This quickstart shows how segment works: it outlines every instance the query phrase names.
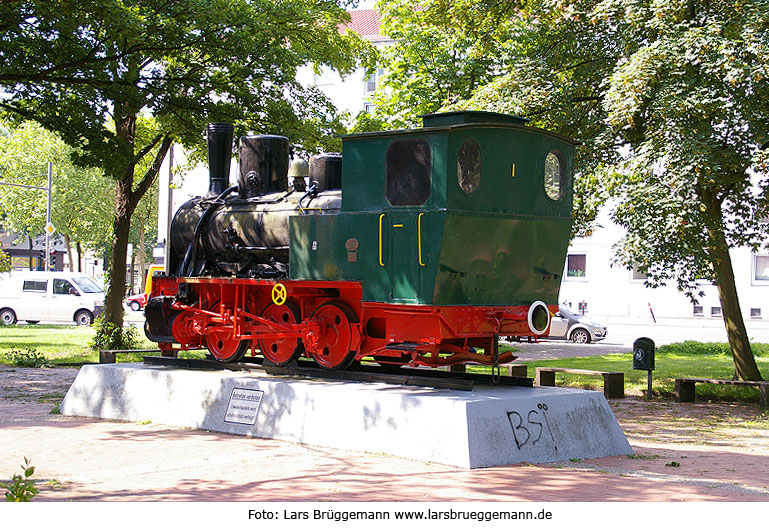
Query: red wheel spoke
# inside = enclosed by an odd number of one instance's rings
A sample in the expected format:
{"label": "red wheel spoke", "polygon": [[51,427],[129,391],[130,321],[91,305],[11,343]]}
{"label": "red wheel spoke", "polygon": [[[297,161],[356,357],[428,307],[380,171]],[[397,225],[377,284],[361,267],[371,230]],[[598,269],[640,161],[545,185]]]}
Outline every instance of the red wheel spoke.
{"label": "red wheel spoke", "polygon": [[311,354],[317,364],[327,369],[340,369],[346,367],[352,360],[354,353],[351,349],[353,332],[348,314],[353,314],[352,311],[334,303],[329,303],[317,308],[312,317],[319,325],[318,345]]}
{"label": "red wheel spoke", "polygon": [[[231,329],[217,329],[204,335],[204,340],[205,344],[211,354],[218,360],[224,362],[236,362],[243,358],[248,350],[250,341],[246,340],[240,340],[233,338]],[[218,304],[210,308],[214,312],[218,312]]]}
{"label": "red wheel spoke", "polygon": [[[303,351],[303,347],[300,339],[281,337],[279,338],[270,338],[257,340],[258,346],[265,358],[274,364],[279,366],[286,365],[300,356]],[[294,324],[298,323],[298,311],[290,301],[282,305],[271,305],[263,312],[262,317],[270,321],[280,324]]]}
{"label": "red wheel spoke", "polygon": [[210,333],[205,335],[205,344],[211,354],[218,360],[224,362],[233,362],[238,361],[243,358],[248,349],[249,341],[233,339],[231,333],[223,330]]}

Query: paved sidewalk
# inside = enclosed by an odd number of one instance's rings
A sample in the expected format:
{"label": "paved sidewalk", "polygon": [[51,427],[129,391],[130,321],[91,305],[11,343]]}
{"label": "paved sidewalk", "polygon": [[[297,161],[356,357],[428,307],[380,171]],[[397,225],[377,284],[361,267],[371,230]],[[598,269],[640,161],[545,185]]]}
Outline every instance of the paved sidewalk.
{"label": "paved sidewalk", "polygon": [[649,402],[630,398],[610,402],[636,454],[632,457],[615,457],[542,465],[523,464],[487,469],[465,470],[375,454],[311,447],[280,441],[257,439],[150,424],[131,423],[67,417],[49,413],[63,396],[76,373],[76,369],[25,369],[0,367],[0,479],[5,480],[18,471],[24,457],[32,458],[40,488],[39,501],[556,501],[769,501],[769,415],[754,406]]}

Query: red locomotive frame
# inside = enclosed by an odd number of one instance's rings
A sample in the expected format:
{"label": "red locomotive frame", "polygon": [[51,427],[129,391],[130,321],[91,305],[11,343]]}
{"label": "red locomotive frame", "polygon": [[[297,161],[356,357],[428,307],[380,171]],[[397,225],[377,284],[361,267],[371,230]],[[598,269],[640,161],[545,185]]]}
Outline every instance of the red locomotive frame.
{"label": "red locomotive frame", "polygon": [[[538,302],[530,306],[435,306],[395,304],[362,301],[361,282],[349,281],[264,280],[260,279],[192,277],[175,278],[156,277],[151,297],[160,296],[169,301],[173,315],[170,327],[173,338],[183,349],[206,347],[219,360],[228,362],[240,360],[250,348],[253,355],[258,351],[272,364],[285,365],[303,355],[313,358],[320,366],[329,369],[343,368],[353,361],[369,357],[380,363],[436,367],[468,362],[492,365],[507,363],[516,357],[510,352],[498,353],[497,340],[498,335],[537,336],[546,332],[550,322],[549,314],[557,309]],[[533,323],[536,311],[547,312],[547,325]],[[176,298],[181,285],[189,291],[182,302]],[[160,342],[163,351],[173,350],[173,344]],[[475,348],[482,348],[487,354],[476,353]]]}

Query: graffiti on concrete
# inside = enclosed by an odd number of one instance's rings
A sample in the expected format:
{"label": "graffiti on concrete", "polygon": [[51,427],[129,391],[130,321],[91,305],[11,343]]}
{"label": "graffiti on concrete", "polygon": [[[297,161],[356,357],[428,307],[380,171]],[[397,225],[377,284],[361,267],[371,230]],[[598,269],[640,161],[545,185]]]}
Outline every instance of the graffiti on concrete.
{"label": "graffiti on concrete", "polygon": [[556,452],[558,451],[553,434],[548,421],[547,414],[548,406],[544,403],[538,403],[536,408],[531,409],[524,413],[520,413],[516,411],[508,411],[507,415],[515,441],[516,445],[519,450],[529,445],[534,447],[543,440],[543,435],[545,435],[545,440],[549,438]]}

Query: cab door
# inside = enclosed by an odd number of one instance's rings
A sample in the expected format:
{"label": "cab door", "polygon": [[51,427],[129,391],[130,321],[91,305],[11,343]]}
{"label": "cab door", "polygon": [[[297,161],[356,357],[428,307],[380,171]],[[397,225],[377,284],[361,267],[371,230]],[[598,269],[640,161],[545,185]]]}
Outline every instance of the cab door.
{"label": "cab door", "polygon": [[390,222],[390,239],[391,247],[389,268],[390,274],[391,293],[390,297],[393,301],[409,303],[418,303],[419,279],[417,214],[413,212],[394,211],[387,217]]}

